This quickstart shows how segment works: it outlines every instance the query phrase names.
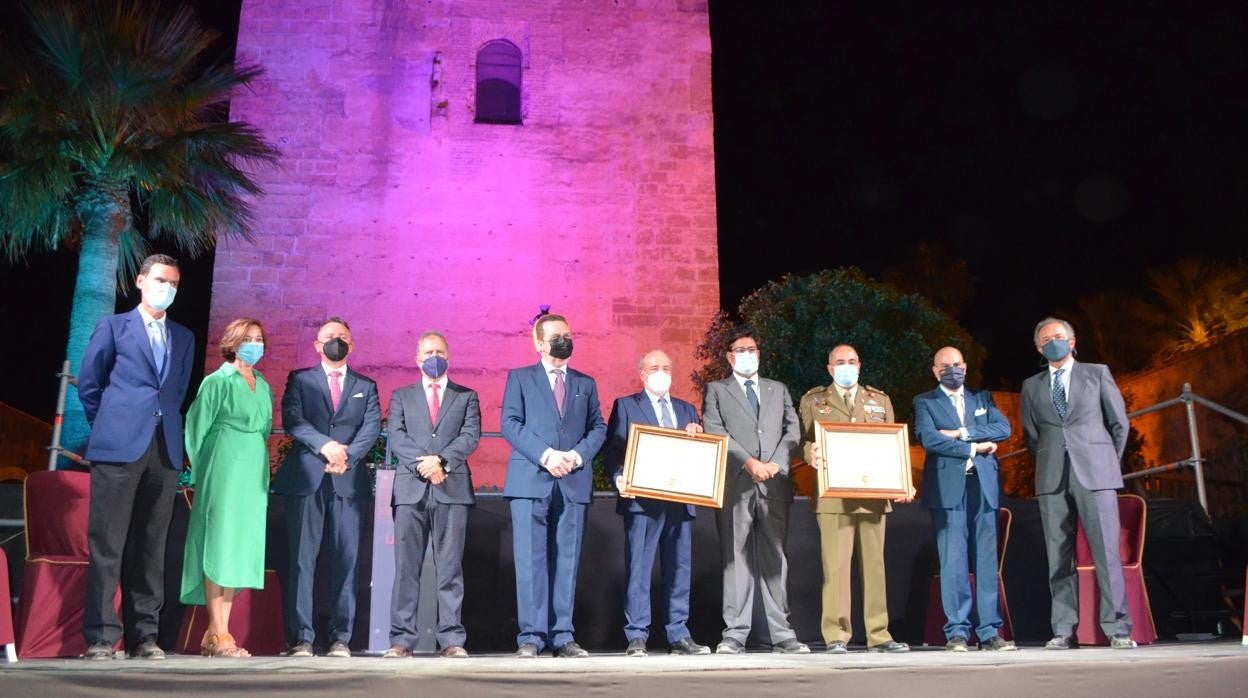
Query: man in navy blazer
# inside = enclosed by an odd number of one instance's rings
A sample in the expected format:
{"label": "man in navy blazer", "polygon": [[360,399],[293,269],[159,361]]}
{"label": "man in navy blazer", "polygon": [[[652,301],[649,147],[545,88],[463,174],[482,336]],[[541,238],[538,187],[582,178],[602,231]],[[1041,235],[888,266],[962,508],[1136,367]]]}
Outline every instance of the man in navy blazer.
{"label": "man in navy blazer", "polygon": [[348,324],[335,316],[321,323],[313,346],[322,360],[315,366],[290,372],[282,400],[282,425],[294,441],[275,478],[273,490],[285,496],[290,568],[286,580],[285,619],[289,656],[312,656],[315,637],[312,619],[312,599],[315,568],[324,533],[328,529],[331,564],[331,605],[328,656],[349,657],[356,602],[356,570],[363,508],[371,492],[370,476],[364,459],[379,437],[381,414],[376,382],[346,367],[347,356],[355,347]]}
{"label": "man in navy blazer", "polygon": [[595,381],[589,375],[567,368],[572,351],[572,334],[565,317],[547,313],[536,320],[533,330],[533,342],[541,358],[537,364],[509,371],[502,405],[501,430],[511,447],[503,492],[510,502],[517,593],[518,657],[532,658],[549,645],[558,657],[583,657],[589,654],[575,642],[572,618],[577,574],[587,506],[592,496],[592,460],[604,443],[606,426],[602,419]]}
{"label": "man in navy blazer", "polygon": [[132,311],[101,319],[89,340],[78,374],[78,393],[91,429],[85,457],[92,462],[88,532],[89,560],[83,630],[89,659],[112,659],[114,645],[123,635],[123,628],[113,603],[119,581],[123,588],[124,640],[131,655],[154,660],[165,656],[156,642],[160,612],[163,605],[165,546],[178,475],[183,466],[183,425],[180,411],[190,382],[194,336],[190,330],[167,319],[166,310],[174,299],[181,275],[175,259],[161,254],[144,259],[135,282],[141,293],[141,303]]}
{"label": "man in navy blazer", "polygon": [[[941,598],[947,621],[944,627],[948,651],[966,652],[971,629],[970,614],[972,603],[969,572],[976,573],[975,603],[977,611],[975,632],[982,650],[1016,650],[1014,643],[999,636],[1003,622],[999,611],[997,519],[1001,489],[995,452],[998,443],[1009,438],[1011,427],[987,390],[975,391],[964,387],[967,366],[958,348],[944,347],[934,355],[933,372],[940,386],[913,399],[917,435],[926,452],[922,501],[933,517],[940,562]],[[969,565],[968,547],[974,554],[974,566]]]}
{"label": "man in navy blazer", "polygon": [[438,601],[437,640],[444,658],[465,658],[466,633],[461,620],[464,586],[462,563],[468,522],[468,509],[475,501],[468,457],[477,448],[481,430],[481,417],[477,393],[448,379],[449,347],[443,334],[429,330],[419,338],[417,356],[423,375],[420,381],[395,391],[391,399],[387,423],[391,450],[398,460],[392,496],[396,564],[391,607],[391,645],[384,658],[407,658],[418,640],[417,615],[422,567],[427,543],[432,542]]}
{"label": "man in navy blazer", "polygon": [[[615,509],[623,516],[626,539],[625,552],[626,575],[625,635],[628,640],[626,656],[645,656],[651,618],[651,580],[656,551],[660,557],[663,574],[663,592],[667,599],[666,635],[672,654],[709,654],[710,649],[693,641],[687,626],[690,608],[692,520],[695,516],[695,506],[651,499],[620,496]],[[672,361],[664,351],[654,349],[643,356],[638,365],[643,391],[615,400],[607,430],[609,440],[605,460],[606,471],[612,474],[618,490],[622,488],[622,471],[631,424],[639,424],[686,430],[690,435],[702,432],[697,412],[692,403],[670,396]]]}

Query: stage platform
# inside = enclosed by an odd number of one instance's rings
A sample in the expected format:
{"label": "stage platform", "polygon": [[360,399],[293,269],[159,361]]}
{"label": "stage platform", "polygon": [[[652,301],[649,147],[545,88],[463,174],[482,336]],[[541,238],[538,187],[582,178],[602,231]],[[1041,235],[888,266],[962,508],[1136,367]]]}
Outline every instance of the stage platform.
{"label": "stage platform", "polygon": [[313,658],[256,658],[237,660],[174,656],[158,662],[131,660],[93,662],[77,659],[26,661],[0,666],[0,688],[5,696],[132,696],[181,694],[228,695],[286,695],[385,698],[389,696],[438,695],[493,696],[497,695],[556,696],[632,695],[647,698],[702,695],[740,696],[938,696],[961,695],[1074,697],[1079,696],[1186,696],[1204,698],[1248,695],[1248,649],[1238,641],[1158,644],[1129,651],[1089,648],[1058,652],[1031,645],[1012,653],[945,653],[942,648],[922,648],[900,655],[867,654],[786,656],[755,652],[739,656],[676,657],[657,653],[645,658],[628,658],[618,654],[602,654],[579,660],[541,658],[521,661],[506,655],[483,655],[460,661],[427,656],[395,661],[360,655],[351,659]]}

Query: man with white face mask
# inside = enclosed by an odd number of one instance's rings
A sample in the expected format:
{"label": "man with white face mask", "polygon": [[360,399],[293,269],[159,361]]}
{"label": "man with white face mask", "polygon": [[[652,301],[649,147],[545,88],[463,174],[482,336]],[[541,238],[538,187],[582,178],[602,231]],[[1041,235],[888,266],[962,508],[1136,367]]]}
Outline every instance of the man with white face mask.
{"label": "man with white face mask", "polygon": [[132,311],[104,318],[97,324],[82,359],[78,380],[79,397],[92,428],[85,456],[92,462],[88,532],[89,558],[84,624],[88,660],[114,659],[113,646],[123,635],[123,623],[113,608],[119,581],[123,592],[124,641],[131,657],[161,660],[165,655],[156,642],[160,612],[163,605],[165,547],[178,475],[183,465],[183,422],[180,412],[190,381],[194,337],[191,331],[167,318],[166,309],[172,304],[181,277],[176,259],[160,254],[145,258],[135,282],[141,293],[141,303]]}
{"label": "man with white face mask", "polygon": [[[709,648],[693,641],[687,627],[690,607],[692,519],[695,515],[695,507],[679,503],[621,496],[617,501],[617,512],[624,517],[626,573],[625,634],[628,640],[627,657],[647,656],[646,643],[651,622],[650,585],[656,552],[660,557],[663,574],[663,593],[667,599],[666,636],[672,654],[709,654]],[[615,400],[607,430],[608,438],[605,465],[607,472],[613,473],[617,490],[622,488],[622,470],[631,425],[635,423],[684,430],[691,435],[703,432],[693,404],[671,396],[672,361],[663,351],[655,349],[644,355],[637,366],[644,390]]]}
{"label": "man with white face mask", "polygon": [[[889,631],[883,551],[886,513],[892,510],[888,500],[815,497],[811,501],[820,531],[823,572],[821,628],[829,654],[845,654],[852,635],[850,585],[851,564],[854,548],[858,547],[861,563],[864,622],[869,652],[907,652],[908,644],[894,641]],[[874,387],[859,385],[860,360],[855,349],[848,345],[840,345],[830,350],[827,368],[834,380],[832,385],[813,388],[802,397],[800,404],[805,458],[815,468],[823,466],[814,431],[814,421],[894,423],[894,413],[889,397]]]}
{"label": "man with white face mask", "polygon": [[707,384],[703,413],[706,432],[729,436],[723,507],[715,512],[723,561],[723,612],[725,627],[717,654],[742,654],[752,623],[755,588],[760,584],[773,653],[809,654],[809,647],[798,640],[790,622],[787,595],[788,564],[785,549],[792,492],[788,469],[800,445],[799,423],[787,387],[781,382],[759,377],[759,347],[753,336],[742,333],[732,341],[725,356],[734,373],[727,378]]}

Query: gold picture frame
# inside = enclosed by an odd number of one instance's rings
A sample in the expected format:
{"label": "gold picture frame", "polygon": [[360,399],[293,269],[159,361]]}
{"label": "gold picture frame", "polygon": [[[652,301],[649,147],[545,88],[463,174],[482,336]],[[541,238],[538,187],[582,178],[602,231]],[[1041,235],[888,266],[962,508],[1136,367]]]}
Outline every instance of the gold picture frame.
{"label": "gold picture frame", "polygon": [[682,430],[633,423],[630,427],[622,474],[623,479],[621,495],[682,503],[717,508],[722,508],[728,447],[728,436],[702,433],[691,435]]}
{"label": "gold picture frame", "polygon": [[908,427],[905,423],[853,423],[818,421],[817,439],[824,464],[816,469],[817,481],[816,495],[820,497],[843,497],[865,499],[892,499],[910,497],[912,489]]}

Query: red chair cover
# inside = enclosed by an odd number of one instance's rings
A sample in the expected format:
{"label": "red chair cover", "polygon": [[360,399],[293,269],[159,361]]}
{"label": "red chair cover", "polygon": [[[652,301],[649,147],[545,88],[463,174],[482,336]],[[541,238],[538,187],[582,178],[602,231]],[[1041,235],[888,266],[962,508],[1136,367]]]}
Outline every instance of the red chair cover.
{"label": "red chair cover", "polygon": [[[44,471],[29,474],[24,486],[27,551],[24,577],[17,618],[17,647],[20,657],[27,658],[77,656],[86,651],[86,644],[82,633],[88,560],[87,531],[90,491],[89,473],[69,471]],[[120,614],[120,591],[115,596],[115,604]]]}
{"label": "red chair cover", "polygon": [[15,638],[11,600],[7,555],[0,548],[0,646],[11,644],[15,642]]}
{"label": "red chair cover", "polygon": [[[261,590],[249,589],[241,590],[234,601],[230,617],[230,631],[239,646],[246,648],[253,656],[276,656],[285,650],[282,610],[283,606],[281,588],[275,570],[265,570],[265,587]],[[200,652],[202,638],[207,629],[207,615],[203,606],[187,606],[179,635],[177,651],[183,654],[196,654]]]}
{"label": "red chair cover", "polygon": [[[1145,537],[1147,506],[1144,498],[1133,494],[1119,494],[1118,499],[1120,524],[1119,543],[1128,607],[1133,623],[1131,637],[1139,644],[1150,644],[1156,641],[1157,635],[1142,571],[1142,561]],[[1094,563],[1082,523],[1077,528],[1076,552],[1079,595],[1079,620],[1076,637],[1081,645],[1109,645],[1109,640],[1099,626],[1099,613],[1100,595],[1096,580]]]}
{"label": "red chair cover", "polygon": [[[1001,575],[1012,523],[1012,512],[1007,508],[1003,507],[998,510],[998,569],[997,573],[1000,610],[1003,622],[1000,632],[1002,639],[1013,640],[1012,621],[1009,611],[1003,579]],[[946,640],[943,628],[946,620],[941,600],[940,575],[933,575],[929,588],[929,602],[925,626],[924,643],[928,645],[944,645]],[[972,603],[971,618],[975,618],[976,602],[972,592]],[[975,573],[969,573],[971,588],[975,590]],[[967,642],[976,643],[976,638],[970,637]]]}

